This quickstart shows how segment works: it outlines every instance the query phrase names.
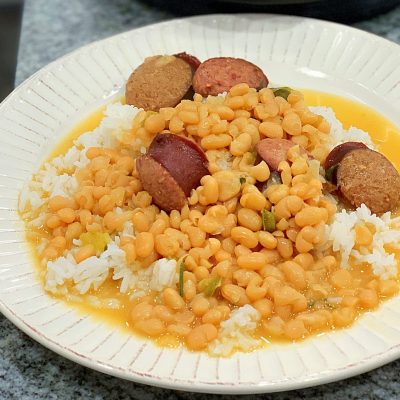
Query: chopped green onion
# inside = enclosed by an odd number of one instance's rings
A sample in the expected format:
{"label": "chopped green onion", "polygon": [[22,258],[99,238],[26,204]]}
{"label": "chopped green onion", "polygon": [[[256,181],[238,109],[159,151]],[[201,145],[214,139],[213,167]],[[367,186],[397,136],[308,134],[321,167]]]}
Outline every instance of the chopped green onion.
{"label": "chopped green onion", "polygon": [[327,169],[325,173],[325,179],[330,182],[334,183],[336,180],[336,174],[338,166],[338,164],[335,165]]}
{"label": "chopped green onion", "polygon": [[246,183],[246,178],[244,177],[240,177],[239,181],[240,179],[240,182],[241,186],[242,184]]}
{"label": "chopped green onion", "polygon": [[266,209],[263,209],[262,212],[262,216],[263,230],[266,231],[271,232],[275,231],[275,228],[276,226],[274,214]]}
{"label": "chopped green onion", "polygon": [[246,152],[244,156],[247,163],[250,164],[254,164],[254,163],[256,160],[256,153],[252,152]]}
{"label": "chopped green onion", "polygon": [[214,293],[217,288],[221,285],[221,278],[217,277],[215,278],[206,278],[200,281],[199,284],[199,290],[207,297],[211,297]]}
{"label": "chopped green onion", "polygon": [[314,299],[310,299],[312,300],[309,300],[307,304],[308,308],[313,308],[315,306],[316,302]]}
{"label": "chopped green onion", "polygon": [[331,309],[331,310],[336,308],[336,305],[328,301],[328,298],[323,298],[318,300],[312,299],[310,299],[307,303],[308,308],[316,308],[321,309],[326,308]]}
{"label": "chopped green onion", "polygon": [[280,87],[278,88],[272,89],[273,93],[274,93],[275,97],[279,97],[277,96],[284,98],[286,101],[288,97],[292,90],[290,87]]}
{"label": "chopped green onion", "polygon": [[328,300],[328,298],[324,298],[323,301],[323,303],[326,309],[327,308],[331,309],[331,310],[336,308],[336,305],[332,303],[331,304]]}
{"label": "chopped green onion", "polygon": [[179,267],[179,293],[182,298],[184,294],[184,277],[185,265],[184,260],[182,260]]}

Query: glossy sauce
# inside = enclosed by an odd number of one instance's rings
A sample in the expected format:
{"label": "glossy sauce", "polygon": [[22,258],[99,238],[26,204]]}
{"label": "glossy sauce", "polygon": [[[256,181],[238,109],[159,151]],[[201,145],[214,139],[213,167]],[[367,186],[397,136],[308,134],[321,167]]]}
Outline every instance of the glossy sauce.
{"label": "glossy sauce", "polygon": [[[398,170],[400,170],[400,158],[397,153],[400,146],[400,130],[384,117],[369,107],[359,103],[331,94],[308,90],[301,90],[305,97],[306,103],[310,106],[324,106],[333,108],[337,117],[342,123],[345,129],[354,126],[369,132],[373,140],[378,146],[379,150],[391,160]],[[83,301],[78,303],[71,301],[67,303],[73,303],[82,313],[89,314],[98,319],[126,329],[133,333],[130,327],[130,311],[132,304],[128,295],[119,293],[119,288],[115,281],[109,279],[95,292],[81,297]],[[76,138],[82,134],[97,127],[102,119],[105,107],[102,107],[87,118],[74,127],[56,147],[49,156],[50,159],[66,152]],[[121,307],[116,310],[105,307],[95,308],[87,302],[90,295],[95,295],[99,298],[106,299],[112,298],[120,301]],[[174,347],[179,346],[179,340],[169,335],[165,335],[156,341],[159,345]],[[371,278],[370,267],[364,269],[360,268],[355,274],[359,275],[360,282]],[[32,251],[38,268],[41,273],[43,269],[34,250],[35,243],[31,240]]]}
{"label": "glossy sauce", "polygon": [[[119,287],[114,280],[108,279],[95,293],[90,291],[87,295],[81,296],[83,302],[77,302],[72,300],[66,301],[85,314],[89,314],[98,319],[123,328],[129,328],[129,318],[130,303],[129,296],[119,293]],[[69,131],[55,147],[51,152],[47,158],[49,160],[66,153],[76,139],[83,134],[93,130],[99,126],[101,121],[104,117],[104,112],[107,106],[102,106],[86,118],[81,121]],[[107,302],[107,299],[116,299],[120,302],[121,306],[117,311],[106,307],[100,308],[96,308],[89,304],[89,298],[94,295],[97,297],[102,298]],[[35,250],[38,242],[37,235],[29,235],[27,237],[35,262],[39,272],[39,278],[42,279],[41,276],[44,269],[40,262]],[[123,103],[123,100],[118,100]]]}
{"label": "glossy sauce", "polygon": [[363,130],[369,133],[373,141],[377,146],[378,150],[386,156],[395,166],[398,171],[400,171],[400,157],[397,155],[400,148],[400,130],[389,120],[371,108],[363,104],[339,96],[326,93],[309,90],[301,90],[308,106],[320,106],[331,107],[334,111],[338,120],[342,122],[344,128],[347,129],[353,126]]}
{"label": "glossy sauce", "polygon": [[48,159],[50,160],[62,154],[65,154],[72,145],[74,141],[81,135],[86,132],[91,131],[98,127],[100,123],[104,116],[104,112],[107,106],[102,106],[97,110],[84,119],[80,122],[66,134],[66,135],[49,154]]}

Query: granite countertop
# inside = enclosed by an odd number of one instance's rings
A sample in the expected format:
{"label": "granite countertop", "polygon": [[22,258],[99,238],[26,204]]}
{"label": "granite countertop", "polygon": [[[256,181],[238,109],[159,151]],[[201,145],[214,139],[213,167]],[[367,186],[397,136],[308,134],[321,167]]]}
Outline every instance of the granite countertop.
{"label": "granite countertop", "polygon": [[[216,399],[222,396],[194,394],[149,387],[122,380],[93,371],[73,363],[50,351],[32,340],[0,315],[0,399],[105,399],[109,400],[124,399]],[[17,85],[41,67],[60,56],[89,42],[126,30],[147,24],[175,17],[176,14],[150,6],[139,0],[50,0],[26,0],[25,4],[21,34],[18,64],[16,74]],[[400,359],[369,373],[343,381],[313,388],[269,395],[260,395],[259,398],[276,400],[291,399],[327,400],[346,399],[400,399]],[[354,25],[364,29],[400,43],[400,6],[387,14]],[[225,396],[227,400],[234,396]]]}

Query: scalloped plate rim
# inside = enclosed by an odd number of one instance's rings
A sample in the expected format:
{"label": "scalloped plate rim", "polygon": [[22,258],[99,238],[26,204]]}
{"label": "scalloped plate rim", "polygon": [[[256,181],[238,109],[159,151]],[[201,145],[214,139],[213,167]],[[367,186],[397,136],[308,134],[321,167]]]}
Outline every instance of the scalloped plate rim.
{"label": "scalloped plate rim", "polygon": [[[100,361],[94,361],[84,355],[71,349],[63,347],[58,343],[42,334],[11,309],[0,299],[0,310],[2,314],[27,335],[47,348],[70,360],[92,369],[114,376],[144,384],[148,384],[165,388],[210,393],[238,394],[263,393],[291,390],[328,383],[344,379],[367,372],[395,360],[400,357],[400,343],[391,347],[383,353],[377,354],[345,368],[331,369],[318,374],[312,374],[309,378],[302,380],[286,378],[283,382],[270,384],[262,380],[257,385],[250,384],[226,385],[208,382],[174,379],[158,379],[153,376],[136,372],[131,369],[119,368]],[[128,34],[157,28],[161,26],[195,20],[219,19],[225,17],[235,18],[252,17],[261,20],[272,18],[281,18],[285,20],[294,20],[301,22],[317,23],[322,26],[330,25],[348,32],[374,39],[379,42],[390,46],[398,52],[400,48],[398,44],[374,34],[333,22],[316,19],[276,14],[247,14],[214,14],[171,19],[125,31],[108,37],[91,42],[62,56],[41,68],[18,86],[0,103],[0,112],[6,107],[9,102],[38,77],[42,76],[49,70],[64,61],[95,47],[99,44],[121,38]]]}

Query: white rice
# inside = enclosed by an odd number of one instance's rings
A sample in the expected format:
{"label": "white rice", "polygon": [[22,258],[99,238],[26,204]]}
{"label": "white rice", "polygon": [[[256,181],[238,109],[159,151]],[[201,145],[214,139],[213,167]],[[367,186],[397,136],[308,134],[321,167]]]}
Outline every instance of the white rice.
{"label": "white rice", "polygon": [[149,286],[152,290],[161,292],[168,287],[175,287],[178,281],[177,264],[176,259],[169,259],[163,258],[153,263],[153,270]]}
{"label": "white rice", "polygon": [[[116,103],[110,105],[106,108],[104,117],[99,126],[92,131],[84,133],[75,141],[73,146],[63,155],[56,157],[49,162],[45,163],[43,167],[23,189],[19,201],[19,209],[26,218],[34,218],[29,224],[34,227],[38,227],[44,224],[46,211],[44,208],[49,198],[58,195],[66,197],[73,197],[79,185],[74,175],[76,171],[86,166],[89,161],[86,156],[87,148],[92,147],[115,147],[126,132],[131,132],[133,120],[139,110],[131,106]],[[53,293],[66,294],[66,284],[71,284],[79,294],[85,294],[92,288],[96,291],[110,275],[115,280],[120,281],[120,292],[124,293],[137,287],[142,291],[148,290],[148,284],[152,271],[136,272],[130,267],[126,265],[124,251],[119,248],[119,236],[117,235],[101,255],[91,257],[78,264],[72,255],[80,245],[79,241],[74,242],[75,247],[66,255],[47,263],[47,270],[45,278],[45,288]],[[132,224],[129,220],[125,223],[123,231],[118,234],[123,236],[135,237]],[[41,248],[46,247],[43,242]],[[34,214],[41,210],[39,215]]]}
{"label": "white rice", "polygon": [[[371,215],[370,211],[364,204],[355,211],[349,211],[343,210],[335,215],[334,219],[331,225],[327,227],[327,237],[328,241],[324,247],[326,249],[332,246],[333,251],[338,252],[341,258],[341,268],[348,268],[350,262],[357,264],[366,263],[370,264],[375,275],[385,279],[396,276],[398,271],[397,262],[395,255],[387,250],[388,246],[395,248],[399,247],[400,239],[400,218],[392,219],[390,211],[381,217]],[[343,143],[350,141],[362,142],[371,149],[376,149],[368,133],[355,127],[351,127],[346,131],[332,109],[327,107],[310,107],[311,111],[322,116],[330,123],[331,127],[330,134],[332,138],[331,148]],[[355,234],[354,227],[360,223],[369,223],[373,225],[376,231],[373,237],[373,246],[372,251],[365,247],[358,250],[354,250],[355,242]],[[336,203],[334,196],[329,197]]]}
{"label": "white rice", "polygon": [[34,211],[41,208],[46,204],[48,198],[57,195],[68,197],[72,197],[76,192],[78,185],[74,175],[75,171],[86,166],[89,161],[86,156],[86,152],[89,147],[115,147],[126,131],[129,132],[132,128],[133,119],[140,110],[134,107],[117,103],[106,106],[105,115],[98,128],[83,134],[75,141],[73,146],[63,155],[56,157],[49,162],[45,163],[43,167],[25,186],[21,193],[19,201],[19,209],[21,213],[25,213],[26,218],[32,217],[30,210]]}
{"label": "white rice", "polygon": [[[116,241],[112,241],[107,245],[107,249],[99,256],[93,256],[86,259],[78,264],[73,256],[73,251],[71,251],[65,256],[60,257],[47,263],[47,270],[45,278],[45,288],[53,293],[59,293],[59,287],[69,283],[81,294],[86,294],[92,287],[95,291],[102,285],[109,275],[110,271],[114,268],[118,270],[125,265],[125,252],[117,246]],[[121,288],[125,286],[129,286],[129,282],[124,282],[124,277],[126,280],[126,275],[122,275],[117,279],[122,279]]]}
{"label": "white rice", "polygon": [[[131,299],[145,295],[151,290],[161,292],[167,287],[175,287],[178,281],[177,266],[176,260],[160,259],[147,268],[143,269],[137,262],[132,265],[127,265],[126,261],[125,252],[119,247],[120,241],[120,237],[117,236],[107,245],[107,249],[98,256],[93,256],[77,264],[73,256],[81,244],[79,240],[73,240],[74,247],[65,255],[47,263],[47,271],[45,277],[45,285],[46,289],[53,293],[65,294],[65,284],[71,284],[79,294],[85,294],[92,288],[96,291],[109,276],[115,281],[119,281],[119,289],[120,293],[124,293],[131,292]],[[133,232],[131,226],[129,230]]]}
{"label": "white rice", "polygon": [[[131,300],[138,297],[141,297],[149,293],[150,290],[161,292],[167,287],[175,287],[178,281],[177,266],[176,260],[170,260],[163,258],[158,260],[148,267],[144,269],[139,269],[135,272],[130,269],[130,284],[129,288],[132,292],[130,296]],[[129,267],[124,268],[129,270]]]}
{"label": "white rice", "polygon": [[141,297],[149,293],[149,283],[152,273],[152,266],[141,270],[139,265],[131,265],[129,266],[123,263],[118,265],[113,268],[113,280],[121,280],[120,285],[120,292],[123,293],[130,292],[130,298],[132,299],[137,297]]}
{"label": "white rice", "polygon": [[261,318],[261,314],[256,309],[250,305],[245,305],[233,311],[229,319],[225,321],[221,322],[218,336],[215,340],[211,342],[208,349],[211,355],[227,357],[235,351],[249,351],[257,347],[262,343],[260,339],[255,339],[253,336],[257,327],[258,322]]}
{"label": "white rice", "polygon": [[[391,215],[390,211],[379,217],[374,214],[363,204],[355,211],[349,211],[343,210],[335,215],[333,222],[328,228],[328,242],[332,247],[333,251],[338,252],[341,258],[341,268],[348,268],[350,259],[354,264],[369,263],[373,270],[374,274],[384,279],[395,277],[398,271],[397,261],[394,254],[390,252],[387,248],[400,248],[400,217],[391,219]],[[355,226],[360,223],[364,223],[371,224],[375,230],[373,237],[373,246],[372,251],[366,247],[362,247],[358,250],[354,250],[355,242]]]}
{"label": "white rice", "polygon": [[332,108],[326,107],[309,107],[310,110],[316,114],[320,115],[326,119],[330,123],[331,127],[330,133],[332,140],[330,147],[331,148],[343,143],[351,141],[362,142],[370,148],[375,150],[375,146],[372,141],[368,133],[362,130],[355,127],[351,127],[347,130],[344,129],[342,123],[337,119],[335,114]]}
{"label": "white rice", "polygon": [[131,221],[126,221],[124,225],[123,229],[119,234],[119,236],[124,237],[136,238],[135,237],[135,235],[133,225]]}

